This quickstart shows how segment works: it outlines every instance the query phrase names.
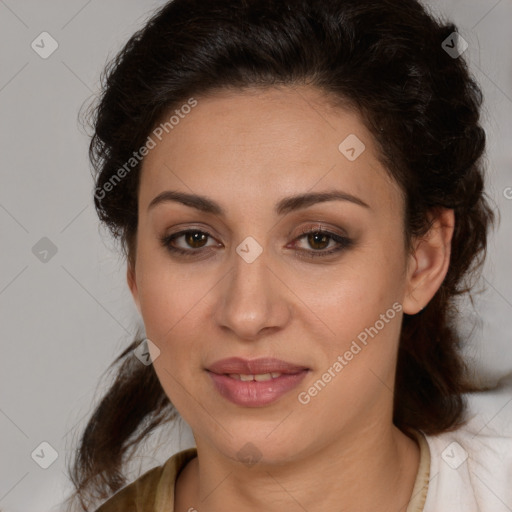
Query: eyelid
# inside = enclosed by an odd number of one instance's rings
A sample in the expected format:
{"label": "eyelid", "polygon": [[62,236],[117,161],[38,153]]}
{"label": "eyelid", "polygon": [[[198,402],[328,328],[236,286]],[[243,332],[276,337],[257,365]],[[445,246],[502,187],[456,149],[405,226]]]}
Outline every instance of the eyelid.
{"label": "eyelid", "polygon": [[334,228],[320,222],[314,222],[303,227],[299,230],[300,235],[307,234],[313,231],[317,231],[322,232],[328,234],[333,234],[342,237],[348,237],[348,236],[345,230],[341,230],[341,232],[336,231],[341,229],[339,228]]}
{"label": "eyelid", "polygon": [[199,254],[201,251],[208,250],[216,245],[205,246],[201,248],[195,249],[184,249],[180,247],[171,246],[171,242],[184,236],[188,233],[200,233],[204,234],[208,238],[207,243],[211,239],[217,242],[217,247],[219,243],[215,236],[205,229],[194,227],[188,227],[169,234],[165,234],[159,237],[161,244],[170,251],[175,251],[176,253],[189,254],[195,253]]}

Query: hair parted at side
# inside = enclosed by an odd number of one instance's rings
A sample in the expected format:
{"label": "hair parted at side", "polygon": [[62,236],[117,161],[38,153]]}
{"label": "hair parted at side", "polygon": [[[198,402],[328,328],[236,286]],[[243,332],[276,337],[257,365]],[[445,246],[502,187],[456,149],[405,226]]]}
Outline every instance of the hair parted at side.
{"label": "hair parted at side", "polygon": [[[417,428],[431,435],[455,428],[464,421],[465,402],[461,394],[472,389],[460,350],[461,340],[453,324],[457,314],[455,297],[470,291],[485,256],[488,231],[495,219],[485,195],[482,159],[486,137],[479,120],[482,96],[462,56],[453,59],[442,47],[442,43],[457,27],[434,16],[415,0],[175,0],[162,7],[126,44],[104,71],[102,95],[94,111],[94,133],[90,146],[90,158],[95,170],[95,206],[100,219],[120,242],[129,264],[134,264],[140,163],[126,171],[126,164],[165,116],[188,101],[223,89],[238,90],[248,88],[308,85],[322,90],[328,97],[357,110],[377,142],[383,164],[402,189],[406,207],[405,230],[407,243],[429,231],[429,214],[442,206],[456,211],[449,270],[443,284],[425,309],[416,315],[404,317],[398,355],[393,421],[400,429]],[[164,392],[152,367],[141,364],[131,353],[143,339],[140,335],[110,366],[119,365],[115,380],[86,425],[70,474],[82,510],[89,510],[95,500],[104,500],[127,483],[123,471],[129,451],[157,426],[178,416]],[[126,172],[112,187],[108,185],[123,166]]]}

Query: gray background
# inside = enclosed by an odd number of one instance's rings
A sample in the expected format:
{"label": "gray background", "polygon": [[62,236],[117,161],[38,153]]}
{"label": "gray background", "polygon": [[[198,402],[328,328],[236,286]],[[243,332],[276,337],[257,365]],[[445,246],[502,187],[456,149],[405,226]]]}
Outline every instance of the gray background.
{"label": "gray background", "polygon": [[[0,509],[4,512],[54,511],[71,489],[63,471],[85,422],[109,381],[104,371],[129,341],[141,321],[127,288],[124,263],[105,231],[99,228],[92,201],[93,184],[87,157],[88,135],[78,126],[77,117],[82,103],[98,91],[99,75],[104,65],[161,2],[145,0],[73,1],[0,0],[1,67],[0,76],[1,159],[0,216],[0,322],[2,335],[0,369]],[[469,46],[464,54],[485,93],[484,122],[488,135],[488,191],[501,213],[501,225],[491,240],[482,284],[488,289],[477,297],[475,308],[464,302],[461,326],[471,340],[466,352],[482,382],[492,384],[512,371],[512,348],[509,341],[512,324],[511,220],[512,206],[512,58],[512,0],[438,0],[428,2],[432,9],[453,19]],[[134,475],[164,461],[174,452],[192,444],[188,426],[180,424],[153,437],[133,465]],[[58,42],[58,49],[44,60],[30,46],[44,30]],[[59,457],[45,470],[30,455],[35,451],[41,455],[40,443],[49,442]],[[58,252],[45,256],[36,249],[48,247],[47,237]],[[41,461],[51,452],[43,446]]]}

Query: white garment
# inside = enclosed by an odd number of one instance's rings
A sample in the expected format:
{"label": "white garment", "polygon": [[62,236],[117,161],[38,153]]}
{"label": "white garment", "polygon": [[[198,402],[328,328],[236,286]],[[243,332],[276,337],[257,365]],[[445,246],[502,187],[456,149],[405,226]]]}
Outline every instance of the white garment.
{"label": "white garment", "polygon": [[468,401],[468,423],[456,431],[433,436],[426,436],[431,458],[428,492],[424,507],[424,512],[512,512],[512,379],[508,378],[499,389],[467,395]]}

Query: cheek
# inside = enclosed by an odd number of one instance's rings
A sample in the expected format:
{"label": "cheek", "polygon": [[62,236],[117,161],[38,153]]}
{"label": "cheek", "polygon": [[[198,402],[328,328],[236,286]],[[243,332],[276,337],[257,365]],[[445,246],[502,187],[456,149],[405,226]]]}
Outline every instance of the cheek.
{"label": "cheek", "polygon": [[[405,262],[405,254],[395,247],[385,247],[384,243],[380,247],[364,248],[328,273],[296,282],[294,289],[306,307],[302,306],[304,317],[311,318],[311,324],[307,328],[311,334],[314,323],[324,325],[322,336],[318,330],[316,337],[326,358],[321,362],[326,366],[333,363],[337,356],[351,350],[358,353],[355,358],[366,366],[378,368],[392,362],[399,335],[404,283],[403,273]],[[352,345],[354,341],[361,346],[361,351]]]}
{"label": "cheek", "polygon": [[147,337],[156,344],[160,352],[153,365],[163,389],[173,404],[180,410],[187,410],[191,386],[188,378],[199,366],[201,359],[201,340],[204,340],[204,322],[202,318],[206,291],[208,287],[198,286],[198,278],[192,279],[174,269],[152,265],[145,273],[141,285],[140,295],[141,311],[145,326]]}
{"label": "cheek", "polygon": [[175,350],[182,346],[193,347],[193,340],[198,337],[198,332],[203,324],[201,318],[201,299],[204,292],[200,294],[201,288],[197,290],[190,289],[185,291],[175,283],[160,279],[155,281],[153,286],[148,285],[141,300],[141,310],[148,338],[155,342],[162,351]]}
{"label": "cheek", "polygon": [[[180,327],[190,316],[194,316],[201,307],[201,302],[207,290],[211,288],[214,283],[207,272],[198,274],[196,266],[183,264],[179,265],[172,261],[161,248],[150,246],[152,247],[141,247],[137,264],[137,285],[141,310],[148,338],[154,338],[157,344],[166,344]],[[208,280],[212,280],[211,285]]]}
{"label": "cheek", "polygon": [[401,294],[405,284],[404,279],[405,255],[394,247],[388,247],[384,244],[371,243],[349,254],[336,265],[288,275],[298,296],[327,322],[335,325],[348,323],[355,324],[376,320],[375,316],[385,312],[394,302],[402,298]]}

